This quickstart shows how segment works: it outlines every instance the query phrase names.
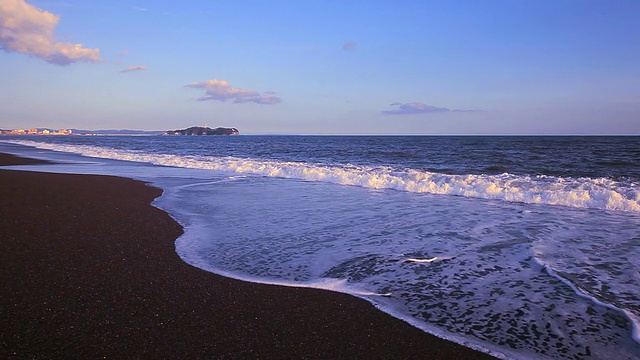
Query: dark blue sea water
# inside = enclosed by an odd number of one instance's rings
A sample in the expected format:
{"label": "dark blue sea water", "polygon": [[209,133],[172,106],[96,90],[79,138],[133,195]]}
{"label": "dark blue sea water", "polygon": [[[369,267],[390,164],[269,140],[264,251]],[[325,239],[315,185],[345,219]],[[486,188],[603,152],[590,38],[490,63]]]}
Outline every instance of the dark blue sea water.
{"label": "dark blue sea water", "polygon": [[142,179],[166,190],[154,204],[168,212],[185,227],[185,233],[176,243],[176,251],[186,262],[209,271],[251,281],[332,289],[363,297],[381,309],[424,330],[504,358],[601,359],[640,359],[640,137],[467,137],[383,136],[86,137],[22,137],[0,138],[0,151],[56,160],[62,164],[31,167],[49,171],[114,174]]}

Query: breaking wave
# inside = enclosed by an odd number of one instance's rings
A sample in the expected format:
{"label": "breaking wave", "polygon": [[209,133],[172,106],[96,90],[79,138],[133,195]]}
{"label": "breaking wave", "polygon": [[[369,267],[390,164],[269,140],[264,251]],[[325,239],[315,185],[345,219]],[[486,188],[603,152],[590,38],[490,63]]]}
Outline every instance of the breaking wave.
{"label": "breaking wave", "polygon": [[507,173],[496,175],[474,174],[456,175],[425,171],[417,169],[399,169],[382,166],[378,167],[347,164],[324,165],[301,162],[289,162],[259,159],[194,155],[159,154],[133,151],[128,151],[98,146],[50,144],[25,140],[15,140],[7,142],[44,149],[80,154],[85,156],[139,162],[167,166],[213,170],[237,173],[325,182],[376,189],[391,189],[410,192],[460,196],[472,198],[488,199],[535,204],[557,205],[577,208],[600,209],[619,211],[640,212],[640,191],[636,184],[625,183],[605,178],[578,178],[537,175],[515,175]]}

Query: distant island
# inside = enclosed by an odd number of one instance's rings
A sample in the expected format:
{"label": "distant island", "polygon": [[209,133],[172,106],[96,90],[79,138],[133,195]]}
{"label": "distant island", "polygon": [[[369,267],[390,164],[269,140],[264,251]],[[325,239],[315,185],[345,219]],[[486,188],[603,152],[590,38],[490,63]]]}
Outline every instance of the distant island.
{"label": "distant island", "polygon": [[186,129],[178,130],[170,130],[163,133],[163,135],[240,135],[238,129],[234,128],[230,128],[218,127],[213,129],[208,127],[204,127],[194,126]]}

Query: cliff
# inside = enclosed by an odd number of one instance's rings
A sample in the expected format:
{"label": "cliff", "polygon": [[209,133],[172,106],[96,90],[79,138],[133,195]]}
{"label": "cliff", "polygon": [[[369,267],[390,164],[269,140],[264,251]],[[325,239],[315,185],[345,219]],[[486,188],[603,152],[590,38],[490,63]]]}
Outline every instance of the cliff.
{"label": "cliff", "polygon": [[163,133],[163,135],[240,135],[238,129],[234,128],[228,128],[220,127],[213,129],[206,127],[202,127],[194,126],[186,129],[178,130],[170,130]]}

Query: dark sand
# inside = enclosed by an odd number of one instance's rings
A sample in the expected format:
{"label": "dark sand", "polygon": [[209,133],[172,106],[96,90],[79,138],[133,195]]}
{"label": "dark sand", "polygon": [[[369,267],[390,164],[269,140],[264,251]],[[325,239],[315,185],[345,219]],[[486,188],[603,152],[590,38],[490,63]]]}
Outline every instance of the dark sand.
{"label": "dark sand", "polygon": [[[183,262],[174,251],[174,241],[182,232],[182,228],[164,212],[148,204],[161,194],[160,190],[130,179],[102,176],[66,175],[7,170],[0,170],[0,359],[183,358],[187,359],[250,358],[371,359],[375,358],[416,359],[491,359],[489,356],[429,335],[376,309],[365,301],[348,295],[320,290],[263,285],[237,281],[202,271]],[[29,161],[0,154],[0,165],[23,163]]]}

